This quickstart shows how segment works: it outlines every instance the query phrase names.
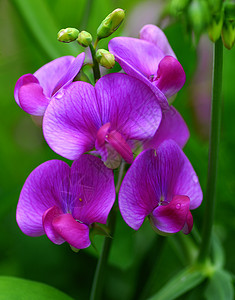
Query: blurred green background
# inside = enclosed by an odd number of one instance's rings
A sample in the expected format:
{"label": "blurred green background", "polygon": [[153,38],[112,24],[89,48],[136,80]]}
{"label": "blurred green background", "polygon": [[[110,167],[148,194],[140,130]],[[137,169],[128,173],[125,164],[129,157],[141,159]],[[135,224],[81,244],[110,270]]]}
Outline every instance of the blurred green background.
{"label": "blurred green background", "polygon": [[[44,141],[41,128],[35,124],[30,116],[21,110],[14,101],[13,92],[16,81],[21,75],[34,72],[44,64],[57,57],[64,55],[74,55],[83,50],[76,45],[68,45],[57,42],[56,35],[61,28],[72,27],[89,31],[95,36],[96,28],[106,15],[118,7],[126,9],[126,20],[115,35],[137,36],[142,25],[149,23],[158,24],[164,1],[107,0],[0,0],[0,34],[1,38],[0,59],[0,84],[1,88],[0,105],[1,118],[0,139],[0,275],[15,276],[47,283],[65,292],[76,299],[88,299],[97,260],[97,252],[93,249],[83,250],[75,254],[66,243],[60,246],[52,244],[46,236],[35,238],[25,236],[18,228],[15,219],[16,206],[23,183],[31,171],[37,166],[47,160],[57,158],[62,159],[51,150]],[[177,252],[177,240],[188,238],[179,234],[166,239],[157,238],[147,221],[139,231],[135,232],[129,228],[119,216],[117,228],[110,259],[109,274],[106,280],[104,299],[137,299],[151,272],[152,266],[156,267],[158,275],[152,291],[156,290],[181,268],[188,263],[188,258]],[[195,46],[182,23],[165,21],[162,25],[172,47],[185,70],[187,78],[186,84],[178,94],[173,105],[180,111],[189,126],[191,137],[185,148],[185,152],[189,158],[199,177],[203,191],[205,191],[207,171],[210,93],[212,60],[212,45],[206,36],[201,38],[199,45]],[[223,245],[226,257],[226,269],[235,273],[235,199],[235,129],[234,122],[235,102],[234,82],[235,48],[230,51],[224,49],[223,100],[222,129],[220,150],[215,225],[215,230]],[[204,208],[204,204],[193,213],[195,226],[201,231]],[[95,241],[99,250],[103,238],[97,238]],[[107,47],[107,41],[103,41],[102,47]],[[181,299],[191,299],[188,294]]]}

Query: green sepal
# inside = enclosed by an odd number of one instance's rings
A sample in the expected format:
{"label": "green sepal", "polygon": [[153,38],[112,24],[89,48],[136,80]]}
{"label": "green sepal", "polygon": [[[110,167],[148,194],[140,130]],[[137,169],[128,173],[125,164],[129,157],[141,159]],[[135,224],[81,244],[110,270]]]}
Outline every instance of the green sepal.
{"label": "green sepal", "polygon": [[80,31],[75,28],[65,28],[67,29],[62,29],[58,32],[57,36],[57,40],[61,42],[68,43],[69,43],[76,40],[78,36],[79,32]]}
{"label": "green sepal", "polygon": [[80,45],[84,47],[88,47],[92,42],[92,36],[89,32],[85,31],[81,31],[78,35],[77,41]]}
{"label": "green sepal", "polygon": [[119,9],[116,9],[105,18],[100,25],[97,30],[97,37],[99,40],[103,38],[105,38],[112,34],[115,30],[116,31],[121,24],[125,17],[125,13],[123,9],[117,8]]}
{"label": "green sepal", "polygon": [[233,46],[235,41],[235,22],[226,21],[225,19],[222,30],[222,37],[223,43],[226,48],[230,50]]}
{"label": "green sepal", "polygon": [[221,35],[223,24],[223,14],[221,11],[219,14],[212,16],[211,22],[210,23],[208,27],[208,32],[209,38],[210,38],[212,42],[216,42],[219,38]]}
{"label": "green sepal", "polygon": [[96,53],[96,58],[99,64],[104,67],[108,69],[110,69],[114,67],[115,63],[115,58],[113,54],[112,54],[108,51],[104,49],[98,49]]}

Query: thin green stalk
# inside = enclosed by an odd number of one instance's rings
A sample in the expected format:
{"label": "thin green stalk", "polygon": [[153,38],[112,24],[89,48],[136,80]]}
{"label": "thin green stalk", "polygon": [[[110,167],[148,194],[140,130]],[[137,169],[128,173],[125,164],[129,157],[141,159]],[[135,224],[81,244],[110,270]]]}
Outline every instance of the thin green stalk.
{"label": "thin green stalk", "polygon": [[[105,271],[107,264],[112,242],[112,238],[108,237],[105,237],[105,238],[102,249],[101,254],[98,261],[96,270],[95,274],[91,291],[90,300],[97,300],[101,299],[103,290],[104,280]],[[108,226],[110,230],[110,236],[113,237],[115,229],[116,220],[116,216],[118,209],[118,207],[115,203],[110,213],[108,221]],[[120,167],[117,185],[116,186],[116,194],[118,195],[125,167],[125,163],[123,162]]]}
{"label": "thin green stalk", "polygon": [[210,141],[209,139],[209,153],[208,172],[207,187],[205,201],[206,201],[205,208],[204,221],[202,235],[202,239],[201,246],[198,258],[199,262],[205,262],[210,250],[212,230],[213,223],[214,217],[215,206],[216,192],[216,186],[218,163],[219,142],[220,136],[221,113],[222,107],[222,98],[221,94],[222,86],[222,76],[223,54],[223,46],[221,38],[214,44],[213,53],[213,60],[212,91],[211,114]]}
{"label": "thin green stalk", "polygon": [[89,46],[90,48],[91,53],[93,62],[93,69],[95,83],[101,76],[100,74],[99,63],[97,61],[95,54],[96,54],[94,47],[91,45]]}

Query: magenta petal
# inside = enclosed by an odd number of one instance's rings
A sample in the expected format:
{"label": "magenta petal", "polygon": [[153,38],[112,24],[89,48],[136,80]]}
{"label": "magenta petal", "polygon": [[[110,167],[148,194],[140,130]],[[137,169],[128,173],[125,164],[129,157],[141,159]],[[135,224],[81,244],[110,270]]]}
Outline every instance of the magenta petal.
{"label": "magenta petal", "polygon": [[189,210],[187,217],[187,219],[183,228],[182,231],[184,234],[189,234],[191,231],[193,227],[193,217],[190,211]]}
{"label": "magenta petal", "polygon": [[34,73],[34,75],[38,80],[43,89],[43,91],[46,97],[51,97],[53,91],[57,84],[60,80],[67,72],[70,66],[75,59],[73,56],[65,56],[58,58],[46,64],[39,69]]}
{"label": "magenta petal", "polygon": [[39,83],[38,79],[33,75],[31,74],[26,74],[22,76],[17,80],[14,91],[14,95],[16,103],[21,107],[20,104],[18,96],[19,90],[21,87],[21,86],[31,83]]}
{"label": "magenta petal", "polygon": [[142,81],[152,89],[156,96],[158,101],[161,105],[167,106],[168,104],[164,94],[154,85],[150,82],[149,77],[157,73],[159,62],[163,59],[164,55],[162,51],[157,47],[150,43],[143,40],[136,39],[132,38],[122,37],[117,37],[109,41],[109,51],[114,54],[116,60],[127,74],[132,76]]}
{"label": "magenta petal", "polygon": [[95,90],[93,86],[84,82],[73,82],[59,93],[63,93],[62,99],[53,98],[50,102],[45,113],[43,123],[43,130],[46,141],[52,149],[54,151],[60,155],[72,160],[74,160],[84,153],[92,149],[95,145],[96,135],[98,130],[101,126],[100,116],[97,107]]}
{"label": "magenta petal", "polygon": [[72,214],[74,218],[88,225],[89,225],[95,222],[106,223],[108,215],[114,203],[116,195],[115,190],[113,172],[104,165],[100,158],[88,154],[84,154],[72,164],[71,171],[70,190],[74,202],[70,204]]}
{"label": "magenta petal", "polygon": [[160,62],[158,67],[157,74],[157,78],[158,78],[154,83],[165,95],[167,98],[170,97],[179,91],[183,86],[185,82],[186,78],[185,73],[182,66],[181,65],[178,60],[171,56],[165,56]]}
{"label": "magenta petal", "polygon": [[49,103],[49,99],[44,95],[42,87],[37,83],[30,83],[20,87],[18,95],[21,108],[26,112],[32,115],[38,116],[42,116],[44,113]]}
{"label": "magenta petal", "polygon": [[140,31],[140,39],[142,39],[152,43],[163,51],[164,55],[168,55],[172,56],[176,58],[175,54],[172,49],[164,33],[160,28],[156,26],[151,24],[146,24],[148,25],[143,26],[141,30]]}
{"label": "magenta petal", "polygon": [[63,214],[63,211],[59,208],[57,206],[53,206],[44,212],[42,219],[44,229],[47,236],[53,243],[57,244],[61,244],[65,242],[65,241],[55,230],[52,225],[54,218]]}
{"label": "magenta petal", "polygon": [[156,207],[153,212],[151,217],[154,224],[160,231],[167,233],[175,233],[183,229],[184,226],[187,219],[187,216],[189,212],[189,207],[190,199],[186,196],[182,196],[176,195],[169,204]]}
{"label": "magenta petal", "polygon": [[70,167],[65,162],[57,160],[51,160],[39,165],[28,177],[22,189],[17,208],[16,216],[17,222],[21,230],[26,234],[32,236],[39,236],[45,233],[43,228],[42,217],[46,210],[54,206],[61,207],[63,208],[64,202],[60,203],[68,194],[69,183]]}
{"label": "magenta petal", "polygon": [[70,65],[68,68],[67,72],[64,75],[57,83],[52,93],[52,95],[55,95],[58,90],[66,86],[72,82],[74,78],[79,72],[83,64],[85,57],[85,53],[82,53],[78,55]]}
{"label": "magenta petal", "polygon": [[98,152],[102,158],[103,161],[105,161],[107,160],[108,152],[106,146],[106,136],[108,133],[110,127],[110,123],[107,123],[100,127],[100,128],[97,133],[95,145],[95,147],[98,151]]}
{"label": "magenta petal", "polygon": [[107,140],[112,147],[116,150],[127,163],[131,164],[133,160],[133,155],[132,151],[130,147],[127,143],[125,139],[122,137],[120,133],[114,130],[110,132],[107,137]]}
{"label": "magenta petal", "polygon": [[121,214],[125,222],[133,229],[138,230],[142,224],[146,216],[150,214],[154,208],[158,205],[158,200],[155,194],[155,180],[150,170],[152,166],[152,158],[155,152],[152,148],[149,150],[144,152],[137,157],[127,172],[122,182],[119,194],[119,206]]}
{"label": "magenta petal", "polygon": [[181,148],[183,148],[188,140],[189,136],[189,131],[187,126],[185,122],[180,114],[173,106],[169,106],[169,107],[163,110],[162,113],[162,119],[160,125],[153,138],[149,141],[144,144],[144,149],[153,148],[157,148],[164,140],[171,139],[175,141]]}
{"label": "magenta petal", "polygon": [[132,77],[125,74],[120,74],[116,73],[114,74],[109,74],[101,78],[96,84],[95,88],[97,97],[97,101],[101,117],[102,124],[109,123],[111,124],[110,131],[115,130],[119,132],[127,142],[129,139],[135,140],[144,140],[153,137],[153,136],[159,125],[161,120],[161,110],[157,100],[153,92],[143,83],[135,78]]}
{"label": "magenta petal", "polygon": [[89,237],[89,227],[86,225],[76,221],[72,216],[72,215],[68,213],[69,214],[64,214],[56,216],[52,221],[52,225],[54,229],[57,233],[60,236],[67,242],[72,246],[78,249],[81,249],[89,247],[91,243]]}

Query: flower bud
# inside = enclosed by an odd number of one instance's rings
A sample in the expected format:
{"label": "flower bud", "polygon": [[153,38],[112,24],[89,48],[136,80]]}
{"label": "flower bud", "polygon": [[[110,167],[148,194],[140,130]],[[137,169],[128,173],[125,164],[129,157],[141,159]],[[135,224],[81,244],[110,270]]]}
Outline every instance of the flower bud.
{"label": "flower bud", "polygon": [[115,31],[116,31],[121,24],[124,19],[125,15],[125,11],[119,8],[117,9],[116,9],[105,18],[100,25],[97,30],[97,38],[100,39],[107,37],[113,33]]}
{"label": "flower bud", "polygon": [[58,32],[57,36],[57,40],[61,42],[68,43],[69,43],[77,39],[79,32],[80,31],[74,28],[65,28],[67,29],[62,29]]}
{"label": "flower bud", "polygon": [[212,19],[210,24],[208,28],[208,34],[212,42],[216,42],[219,38],[220,37],[223,25],[223,13],[220,13],[217,15],[212,16]]}
{"label": "flower bud", "polygon": [[210,19],[210,15],[208,6],[207,2],[200,0],[193,0],[190,4],[188,10],[188,14],[190,22],[195,33],[197,35],[201,34],[206,28],[208,24]]}
{"label": "flower bud", "polygon": [[222,4],[223,0],[208,0],[209,8],[212,15],[217,14],[221,12]]}
{"label": "flower bud", "polygon": [[78,35],[77,41],[80,45],[84,47],[88,47],[91,44],[92,40],[92,36],[89,32],[85,31],[81,31]]}
{"label": "flower bud", "polygon": [[223,25],[222,33],[222,37],[223,43],[226,48],[230,50],[233,46],[235,41],[235,22],[225,21]]}
{"label": "flower bud", "polygon": [[235,4],[234,2],[226,1],[225,0],[223,7],[224,5],[224,19],[228,21],[235,21]]}
{"label": "flower bud", "polygon": [[110,69],[114,67],[115,63],[115,59],[113,54],[112,54],[108,51],[104,49],[98,49],[96,53],[96,58],[100,65],[108,69]]}
{"label": "flower bud", "polygon": [[170,6],[171,12],[174,15],[176,15],[181,12],[186,8],[189,3],[189,0],[172,0],[171,3],[171,8]]}

